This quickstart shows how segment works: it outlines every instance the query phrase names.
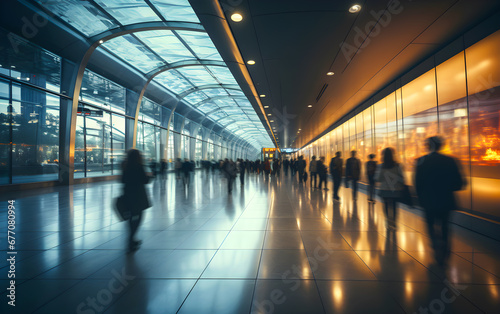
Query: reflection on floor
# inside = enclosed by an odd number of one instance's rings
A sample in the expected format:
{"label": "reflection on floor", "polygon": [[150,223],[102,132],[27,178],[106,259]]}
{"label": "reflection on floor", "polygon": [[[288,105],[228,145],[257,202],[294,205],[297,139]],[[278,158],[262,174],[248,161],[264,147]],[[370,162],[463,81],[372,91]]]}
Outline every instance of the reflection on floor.
{"label": "reflection on floor", "polygon": [[[332,201],[332,191],[311,190],[308,183],[303,185],[288,177],[265,179],[261,176],[248,175],[244,186],[237,185],[231,196],[227,194],[225,181],[215,174],[197,172],[188,191],[170,173],[166,181],[157,180],[149,186],[154,206],[146,211],[139,235],[143,242],[141,249],[131,256],[125,252],[125,223],[119,222],[111,208],[112,200],[122,191],[119,183],[100,183],[20,193],[2,197],[0,224],[7,226],[7,196],[16,200],[16,310],[7,305],[8,265],[6,258],[1,258],[2,313],[307,313],[497,313],[500,306],[500,243],[459,227],[453,227],[453,252],[449,266],[445,274],[433,265],[432,254],[422,218],[416,212],[401,210],[395,232],[387,233],[381,204],[370,207],[364,194],[360,193],[358,203],[351,201],[350,190],[343,188],[340,203]],[[6,228],[2,228],[0,242],[4,257],[7,249]]]}

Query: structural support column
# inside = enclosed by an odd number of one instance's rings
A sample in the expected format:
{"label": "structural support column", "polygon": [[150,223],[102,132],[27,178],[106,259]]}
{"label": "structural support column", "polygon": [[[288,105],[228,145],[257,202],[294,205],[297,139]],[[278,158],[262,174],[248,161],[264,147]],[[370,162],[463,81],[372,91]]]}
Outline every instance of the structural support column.
{"label": "structural support column", "polygon": [[[71,127],[73,111],[72,99],[60,97],[60,110],[59,133],[59,174],[58,179],[61,184],[68,185],[73,184],[74,172],[74,151],[72,157],[71,150]],[[61,91],[66,93],[68,95],[72,95],[74,83],[74,74],[77,70],[75,64],[65,59],[62,59],[61,70]]]}

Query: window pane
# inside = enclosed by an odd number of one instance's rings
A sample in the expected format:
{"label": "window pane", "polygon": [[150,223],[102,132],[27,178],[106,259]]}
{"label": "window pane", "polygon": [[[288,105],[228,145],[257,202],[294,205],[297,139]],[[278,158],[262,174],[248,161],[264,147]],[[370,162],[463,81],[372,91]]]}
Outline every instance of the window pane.
{"label": "window pane", "polygon": [[143,1],[131,0],[94,0],[98,4],[107,12],[123,25],[152,21],[159,21],[161,20],[147,4]]}
{"label": "window pane", "polygon": [[85,145],[85,116],[77,116],[77,120],[75,140],[75,146],[74,169],[74,178],[81,178],[85,177],[85,162],[86,158]]}
{"label": "window pane", "polygon": [[195,58],[191,52],[187,49],[185,45],[181,43],[179,39],[171,31],[165,30],[157,30],[153,31],[148,31],[135,33],[137,37],[165,60],[169,63],[171,63],[182,60],[187,60]]}
{"label": "window pane", "polygon": [[4,68],[2,73],[9,76],[52,91],[60,92],[61,68],[61,58],[35,45],[30,43],[24,39],[13,34],[0,29],[0,45],[3,49],[0,55],[0,68]]}
{"label": "window pane", "polygon": [[199,20],[188,1],[189,0],[151,0],[152,4],[158,9],[166,20],[171,21],[183,21],[190,22],[199,23]]}
{"label": "window pane", "polygon": [[87,176],[100,176],[111,175],[112,164],[111,143],[110,113],[104,112],[102,117],[85,117],[86,161]]}
{"label": "window pane", "polygon": [[125,117],[117,115],[112,115],[112,156],[113,174],[120,174],[121,164],[124,159],[126,153],[125,150]]}
{"label": "window pane", "polygon": [[[468,127],[468,115],[466,93],[465,62],[464,53],[462,52],[436,67],[438,93],[439,119],[439,132],[445,139],[445,147],[442,149],[443,153],[451,155],[459,160],[462,166],[462,170],[469,181],[470,171],[469,140]],[[470,183],[465,189],[457,193],[461,207],[470,209]]]}
{"label": "window pane", "polygon": [[126,62],[138,69],[144,73],[151,71],[165,64],[163,60],[159,58],[148,49],[132,35],[123,35],[109,40],[101,45]]}
{"label": "window pane", "polygon": [[[413,171],[415,160],[419,157],[427,153],[425,146],[425,139],[429,137],[437,134],[437,108],[435,76],[435,70],[433,69],[402,87],[403,121],[404,132],[405,162],[404,167],[407,174],[407,178],[413,177]],[[412,180],[407,180],[408,183],[412,183]]]}
{"label": "window pane", "polygon": [[10,110],[9,101],[0,98],[0,184],[9,184],[9,161],[11,152],[10,141]]}
{"label": "window pane", "polygon": [[16,86],[20,91],[21,97],[20,101],[13,102],[13,120],[12,133],[13,145],[12,149],[13,173],[13,183],[19,183],[54,180],[58,179],[59,128],[59,98],[57,97],[22,86]]}
{"label": "window pane", "polygon": [[98,34],[107,30],[118,26],[103,13],[87,1],[73,0],[58,1],[38,0],[34,0],[54,14],[58,16],[64,21],[78,30],[88,37]]}
{"label": "window pane", "polygon": [[496,217],[500,216],[499,206],[500,200],[500,155],[500,88],[499,84],[500,80],[500,57],[498,53],[500,46],[500,31],[496,32],[466,50],[467,77],[469,106],[470,135],[471,139],[470,144],[472,172],[471,174],[472,198],[473,209]]}
{"label": "window pane", "polygon": [[84,101],[101,108],[111,110],[115,112],[124,113],[125,103],[125,88],[90,71],[86,70],[82,82],[81,99]]}

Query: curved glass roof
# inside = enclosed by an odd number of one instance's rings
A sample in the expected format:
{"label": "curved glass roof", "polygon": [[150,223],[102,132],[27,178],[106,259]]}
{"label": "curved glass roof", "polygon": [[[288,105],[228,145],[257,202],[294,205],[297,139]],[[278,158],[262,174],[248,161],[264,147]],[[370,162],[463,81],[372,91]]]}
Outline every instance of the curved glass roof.
{"label": "curved glass roof", "polygon": [[[154,76],[153,80],[178,97],[179,102],[201,113],[215,124],[241,137],[258,149],[262,147],[275,147],[251,104],[239,87],[229,69],[221,64],[222,58],[207,33],[198,31],[164,29],[158,30],[137,31],[105,41],[98,49],[103,49],[131,66],[146,76]],[[187,0],[95,0],[91,1],[71,0],[60,1],[48,0],[32,0],[56,16],[70,27],[88,38],[128,25],[151,22],[182,22],[201,23]],[[200,60],[189,65],[179,66],[179,62]],[[252,136],[247,136],[250,131]]]}

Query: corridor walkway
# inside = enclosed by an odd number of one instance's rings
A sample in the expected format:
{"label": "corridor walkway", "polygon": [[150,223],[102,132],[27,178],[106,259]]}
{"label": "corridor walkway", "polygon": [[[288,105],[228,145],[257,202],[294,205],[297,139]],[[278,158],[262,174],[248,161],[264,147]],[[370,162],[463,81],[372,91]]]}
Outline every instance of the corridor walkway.
{"label": "corridor walkway", "polygon": [[[1,196],[0,222],[3,226],[0,241],[4,258],[0,259],[2,292],[1,313],[290,313],[497,313],[500,306],[500,243],[459,227],[453,226],[452,256],[445,274],[434,266],[424,223],[418,211],[401,210],[396,232],[386,233],[381,203],[369,208],[365,195],[360,193],[358,201],[353,203],[348,189],[341,188],[341,203],[333,202],[331,189],[327,192],[309,189],[309,183],[302,185],[288,177],[265,179],[254,174],[247,175],[245,186],[237,185],[231,196],[227,195],[226,186],[217,173],[209,175],[197,171],[187,192],[171,173],[165,181],[157,180],[148,187],[154,206],[146,211],[139,233],[144,245],[134,254],[127,254],[125,248],[125,224],[117,220],[111,206],[113,199],[122,191],[119,183],[111,182],[46,189]],[[7,305],[8,265],[6,253],[7,197],[16,201],[16,308]]]}

